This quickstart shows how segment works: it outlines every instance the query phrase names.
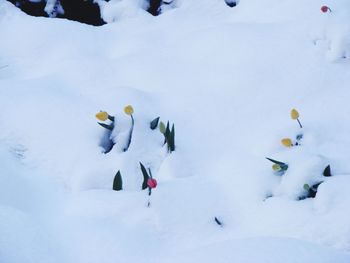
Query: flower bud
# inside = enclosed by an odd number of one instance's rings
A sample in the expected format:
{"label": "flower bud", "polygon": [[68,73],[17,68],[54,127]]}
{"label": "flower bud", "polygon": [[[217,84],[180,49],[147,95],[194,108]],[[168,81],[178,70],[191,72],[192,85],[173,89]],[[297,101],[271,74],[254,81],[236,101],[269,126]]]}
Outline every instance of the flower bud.
{"label": "flower bud", "polygon": [[281,142],[284,146],[289,147],[293,146],[293,144],[290,138],[285,138],[281,140]]}
{"label": "flower bud", "polygon": [[107,120],[108,116],[109,116],[107,112],[105,111],[101,111],[99,112],[95,115],[98,120],[103,121]]}
{"label": "flower bud", "polygon": [[281,169],[280,165],[276,164],[273,164],[272,167],[273,170],[276,171],[280,171]]}
{"label": "flower bud", "polygon": [[134,110],[132,106],[131,105],[127,105],[124,109],[124,112],[128,115],[132,115],[134,112]]}
{"label": "flower bud", "polygon": [[310,190],[310,186],[308,184],[304,184],[303,188],[305,189],[303,190],[309,191]]}
{"label": "flower bud", "polygon": [[322,6],[321,9],[322,12],[325,13],[331,10],[329,8],[328,6]]}
{"label": "flower bud", "polygon": [[290,115],[291,113],[291,117],[294,121],[295,120],[299,118],[299,114],[297,110],[296,109],[292,109]]}
{"label": "flower bud", "polygon": [[148,187],[154,189],[152,188],[156,188],[157,184],[157,181],[155,179],[151,178],[150,177],[147,181],[147,183]]}

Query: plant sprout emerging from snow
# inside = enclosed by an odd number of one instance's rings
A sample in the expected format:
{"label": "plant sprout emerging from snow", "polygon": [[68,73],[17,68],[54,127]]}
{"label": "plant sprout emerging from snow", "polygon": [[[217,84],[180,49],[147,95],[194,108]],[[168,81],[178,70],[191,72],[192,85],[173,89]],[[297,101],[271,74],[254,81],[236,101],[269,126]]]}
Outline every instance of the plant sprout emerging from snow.
{"label": "plant sprout emerging from snow", "polygon": [[325,5],[321,7],[321,12],[325,13],[329,12],[332,12],[332,10],[327,6]]}
{"label": "plant sprout emerging from snow", "polygon": [[[315,198],[317,193],[317,192],[319,185],[323,182],[318,182],[320,183],[313,184],[310,188],[310,185],[305,183],[303,187],[306,192],[307,192],[306,197],[307,198]],[[303,199],[302,197],[301,199]]]}
{"label": "plant sprout emerging from snow", "polygon": [[98,124],[107,130],[103,136],[103,137],[101,140],[100,146],[101,146],[104,148],[104,152],[105,154],[110,152],[115,144],[114,142],[111,138],[111,134],[115,126],[115,117],[111,116],[105,111],[100,111],[95,115],[97,119],[101,121],[105,121],[110,120],[111,122],[107,124],[107,123],[98,122]]}
{"label": "plant sprout emerging from snow", "polygon": [[170,124],[168,120],[166,127],[165,124],[162,122],[160,122],[159,127],[160,132],[164,135],[164,144],[167,144],[169,154],[170,153],[174,151],[175,151],[175,128],[173,123],[172,127],[170,131]]}
{"label": "plant sprout emerging from snow", "polygon": [[95,115],[98,120],[102,121],[106,121],[108,119],[112,122],[109,124],[107,124],[99,122],[97,123],[100,125],[104,128],[109,130],[112,131],[114,127],[114,123],[115,119],[114,117],[109,115],[106,111],[100,111]]}
{"label": "plant sprout emerging from snow", "polygon": [[[150,197],[152,193],[152,189],[153,189],[157,187],[157,183],[156,179],[153,178],[152,173],[150,168],[148,169],[148,173],[144,165],[140,162],[141,171],[143,175],[143,179],[142,190],[144,190],[148,188],[148,193],[149,197]],[[149,199],[147,206],[149,207],[150,205],[150,201]]]}
{"label": "plant sprout emerging from snow", "polygon": [[122,190],[122,179],[120,171],[118,171],[114,178],[113,185],[113,190],[118,191]]}
{"label": "plant sprout emerging from snow", "polygon": [[272,168],[274,172],[275,171],[277,175],[283,175],[288,169],[288,164],[266,157],[266,159],[272,162],[273,162]]}
{"label": "plant sprout emerging from snow", "polygon": [[[304,186],[303,187],[306,192],[306,196],[300,197],[299,199],[301,200],[307,198],[315,198],[318,190],[319,185],[324,182],[322,181],[317,183],[311,186],[308,184],[304,184]],[[327,165],[323,172],[323,176],[326,177],[330,177],[332,176],[331,171],[330,165]]]}
{"label": "plant sprout emerging from snow", "polygon": [[127,105],[124,109],[125,114],[129,115],[131,118],[131,127],[129,132],[128,141],[126,147],[122,150],[125,152],[127,151],[131,143],[132,136],[134,127],[134,120],[133,116],[134,110],[132,106],[131,105]]}
{"label": "plant sprout emerging from snow", "polygon": [[332,175],[330,165],[329,165],[324,169],[323,174],[323,176],[327,177],[331,177]]}
{"label": "plant sprout emerging from snow", "polygon": [[291,112],[291,117],[293,120],[297,120],[300,127],[301,128],[303,128],[301,123],[299,119],[299,113],[296,109],[292,109]]}

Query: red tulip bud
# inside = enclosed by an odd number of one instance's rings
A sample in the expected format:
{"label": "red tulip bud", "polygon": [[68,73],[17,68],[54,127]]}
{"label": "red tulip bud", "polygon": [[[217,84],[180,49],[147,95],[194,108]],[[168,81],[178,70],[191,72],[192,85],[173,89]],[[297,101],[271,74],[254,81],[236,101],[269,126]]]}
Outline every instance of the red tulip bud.
{"label": "red tulip bud", "polygon": [[155,179],[151,178],[149,178],[147,182],[148,187],[151,188],[156,188],[157,184],[157,181]]}
{"label": "red tulip bud", "polygon": [[331,9],[327,6],[322,6],[321,9],[322,12],[325,13],[329,11],[330,13],[331,11]]}

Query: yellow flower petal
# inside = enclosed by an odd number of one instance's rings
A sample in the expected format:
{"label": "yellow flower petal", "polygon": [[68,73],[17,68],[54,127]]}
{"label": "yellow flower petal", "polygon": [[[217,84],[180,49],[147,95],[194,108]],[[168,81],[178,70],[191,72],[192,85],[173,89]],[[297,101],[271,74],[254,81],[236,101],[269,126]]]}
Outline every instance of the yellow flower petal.
{"label": "yellow flower petal", "polygon": [[297,110],[296,109],[292,109],[290,115],[291,113],[291,117],[294,121],[295,120],[299,118],[299,114]]}
{"label": "yellow flower petal", "polygon": [[280,165],[276,164],[273,164],[272,167],[273,170],[276,171],[280,171],[281,169]]}
{"label": "yellow flower petal", "polygon": [[134,112],[134,110],[132,106],[131,105],[127,105],[124,109],[124,112],[128,115],[132,115]]}
{"label": "yellow flower petal", "polygon": [[95,115],[98,120],[103,121],[107,120],[108,116],[108,113],[104,111],[101,111],[99,112]]}
{"label": "yellow flower petal", "polygon": [[285,138],[281,140],[281,142],[284,146],[289,147],[293,146],[292,140],[289,138]]}

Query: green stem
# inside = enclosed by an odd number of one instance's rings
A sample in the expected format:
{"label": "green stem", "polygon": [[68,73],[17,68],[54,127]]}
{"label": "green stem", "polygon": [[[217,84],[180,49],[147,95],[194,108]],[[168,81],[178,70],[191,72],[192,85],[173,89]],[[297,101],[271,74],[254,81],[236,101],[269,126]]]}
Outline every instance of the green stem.
{"label": "green stem", "polygon": [[303,128],[301,123],[300,122],[298,118],[297,119],[297,120],[299,124],[300,128]]}
{"label": "green stem", "polygon": [[133,115],[129,115],[131,116],[132,123],[129,134],[128,143],[126,147],[125,146],[124,151],[125,153],[128,149],[131,143],[133,131],[134,125],[134,120]]}

